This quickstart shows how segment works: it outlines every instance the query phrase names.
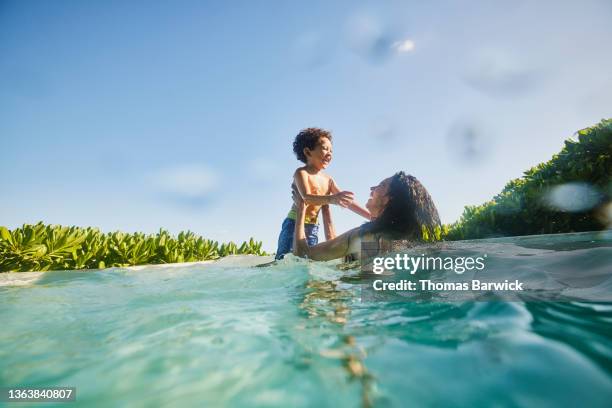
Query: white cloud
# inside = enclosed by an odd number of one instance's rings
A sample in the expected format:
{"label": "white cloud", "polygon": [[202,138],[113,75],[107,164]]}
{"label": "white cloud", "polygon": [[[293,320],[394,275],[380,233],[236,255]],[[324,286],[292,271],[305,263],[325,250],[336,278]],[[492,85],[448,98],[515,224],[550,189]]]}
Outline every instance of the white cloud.
{"label": "white cloud", "polygon": [[[262,182],[270,182],[278,177],[279,174],[283,174],[283,170],[279,164],[269,159],[259,157],[252,160],[248,163],[248,174],[255,180]],[[285,173],[290,174],[286,170]]]}
{"label": "white cloud", "polygon": [[294,42],[292,49],[292,55],[293,59],[298,66],[305,69],[312,69],[326,64],[331,60],[333,52],[333,46],[332,41],[320,32],[315,31],[311,31],[300,34]]}
{"label": "white cloud", "polygon": [[466,83],[475,89],[487,94],[494,96],[511,96],[518,95],[533,90],[543,79],[542,75],[517,53],[506,50],[495,48],[481,48],[472,53],[467,60],[469,63],[465,72],[464,77]]}
{"label": "white cloud", "polygon": [[394,55],[409,53],[414,51],[416,46],[414,40],[405,37],[397,27],[387,19],[382,19],[370,14],[356,14],[347,20],[346,31],[349,48],[370,62],[375,63],[380,63],[394,57]]}
{"label": "white cloud", "polygon": [[401,53],[406,53],[414,51],[415,47],[415,43],[414,41],[409,39],[404,39],[406,40],[396,41],[396,42],[392,44],[392,47],[396,52]]}
{"label": "white cloud", "polygon": [[218,184],[219,178],[216,172],[205,166],[198,164],[186,164],[173,167],[165,168],[157,172],[154,176],[154,185],[162,192],[186,198],[196,198],[205,196],[209,194],[215,189]]}

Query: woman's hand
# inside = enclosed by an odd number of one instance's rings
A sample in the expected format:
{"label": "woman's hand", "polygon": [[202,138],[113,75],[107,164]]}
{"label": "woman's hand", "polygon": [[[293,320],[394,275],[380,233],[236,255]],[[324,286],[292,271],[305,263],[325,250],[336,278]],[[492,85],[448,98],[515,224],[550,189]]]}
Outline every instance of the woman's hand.
{"label": "woman's hand", "polygon": [[292,197],[295,205],[298,210],[304,209],[305,205],[304,201],[295,184],[292,184]]}

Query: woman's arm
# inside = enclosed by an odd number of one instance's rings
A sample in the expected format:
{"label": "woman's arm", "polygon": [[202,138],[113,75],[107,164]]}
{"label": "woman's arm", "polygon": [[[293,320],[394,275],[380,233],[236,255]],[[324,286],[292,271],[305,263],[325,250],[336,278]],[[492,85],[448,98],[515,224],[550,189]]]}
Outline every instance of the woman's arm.
{"label": "woman's arm", "polygon": [[358,205],[357,203],[353,202],[347,208],[359,215],[360,215],[368,220],[371,220],[371,216],[370,212],[366,209]]}
{"label": "woman's arm", "polygon": [[305,215],[305,204],[298,192],[293,188],[293,195],[296,208],[296,221],[295,226],[293,251],[294,255],[315,260],[331,260],[340,258],[348,254],[351,238],[358,232],[358,228],[349,231],[333,239],[311,247],[308,246],[306,238],[304,225]]}
{"label": "woman's arm", "polygon": [[321,212],[322,210],[324,228],[326,240],[330,240],[336,237],[336,234],[331,215],[331,208],[327,205],[322,207]]}

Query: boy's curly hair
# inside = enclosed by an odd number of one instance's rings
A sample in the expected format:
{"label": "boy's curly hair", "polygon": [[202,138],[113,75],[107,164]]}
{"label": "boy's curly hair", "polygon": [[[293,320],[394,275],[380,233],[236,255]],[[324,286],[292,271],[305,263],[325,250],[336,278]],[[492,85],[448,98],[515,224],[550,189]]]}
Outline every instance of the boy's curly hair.
{"label": "boy's curly hair", "polygon": [[304,148],[314,149],[317,145],[321,138],[327,138],[331,143],[332,139],[332,136],[330,132],[326,130],[319,128],[312,127],[301,130],[295,138],[293,145],[293,150],[298,160],[299,160],[306,164],[307,163],[307,159],[304,153]]}

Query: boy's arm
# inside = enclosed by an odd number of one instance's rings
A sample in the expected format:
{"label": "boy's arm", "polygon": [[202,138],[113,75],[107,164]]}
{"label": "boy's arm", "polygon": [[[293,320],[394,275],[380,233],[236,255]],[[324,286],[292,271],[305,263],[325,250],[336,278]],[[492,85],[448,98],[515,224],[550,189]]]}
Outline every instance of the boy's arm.
{"label": "boy's arm", "polygon": [[[347,206],[345,207],[347,208],[359,215],[362,216],[368,220],[371,220],[371,216],[370,212],[353,201]],[[330,179],[330,191],[332,194],[336,194],[339,190],[333,179]]]}
{"label": "boy's arm", "polygon": [[304,223],[305,219],[305,205],[297,190],[294,194],[294,203],[296,207],[296,221],[294,233],[293,248],[293,254],[302,257],[307,257],[314,260],[330,260],[340,258],[348,254],[352,238],[358,234],[359,228],[353,229],[335,238],[316,245],[312,247],[309,247],[306,239]]}
{"label": "boy's arm", "polygon": [[330,205],[326,205],[321,208],[323,219],[324,229],[326,240],[330,240],[336,237],[335,229],[332,221],[331,214],[331,210],[329,206]]}
{"label": "boy's arm", "polygon": [[294,175],[294,182],[300,195],[306,204],[322,205],[335,204],[345,207],[349,206],[353,199],[353,193],[346,191],[338,191],[331,195],[321,195],[311,194],[310,187],[307,179],[308,175],[303,169],[297,169]]}

